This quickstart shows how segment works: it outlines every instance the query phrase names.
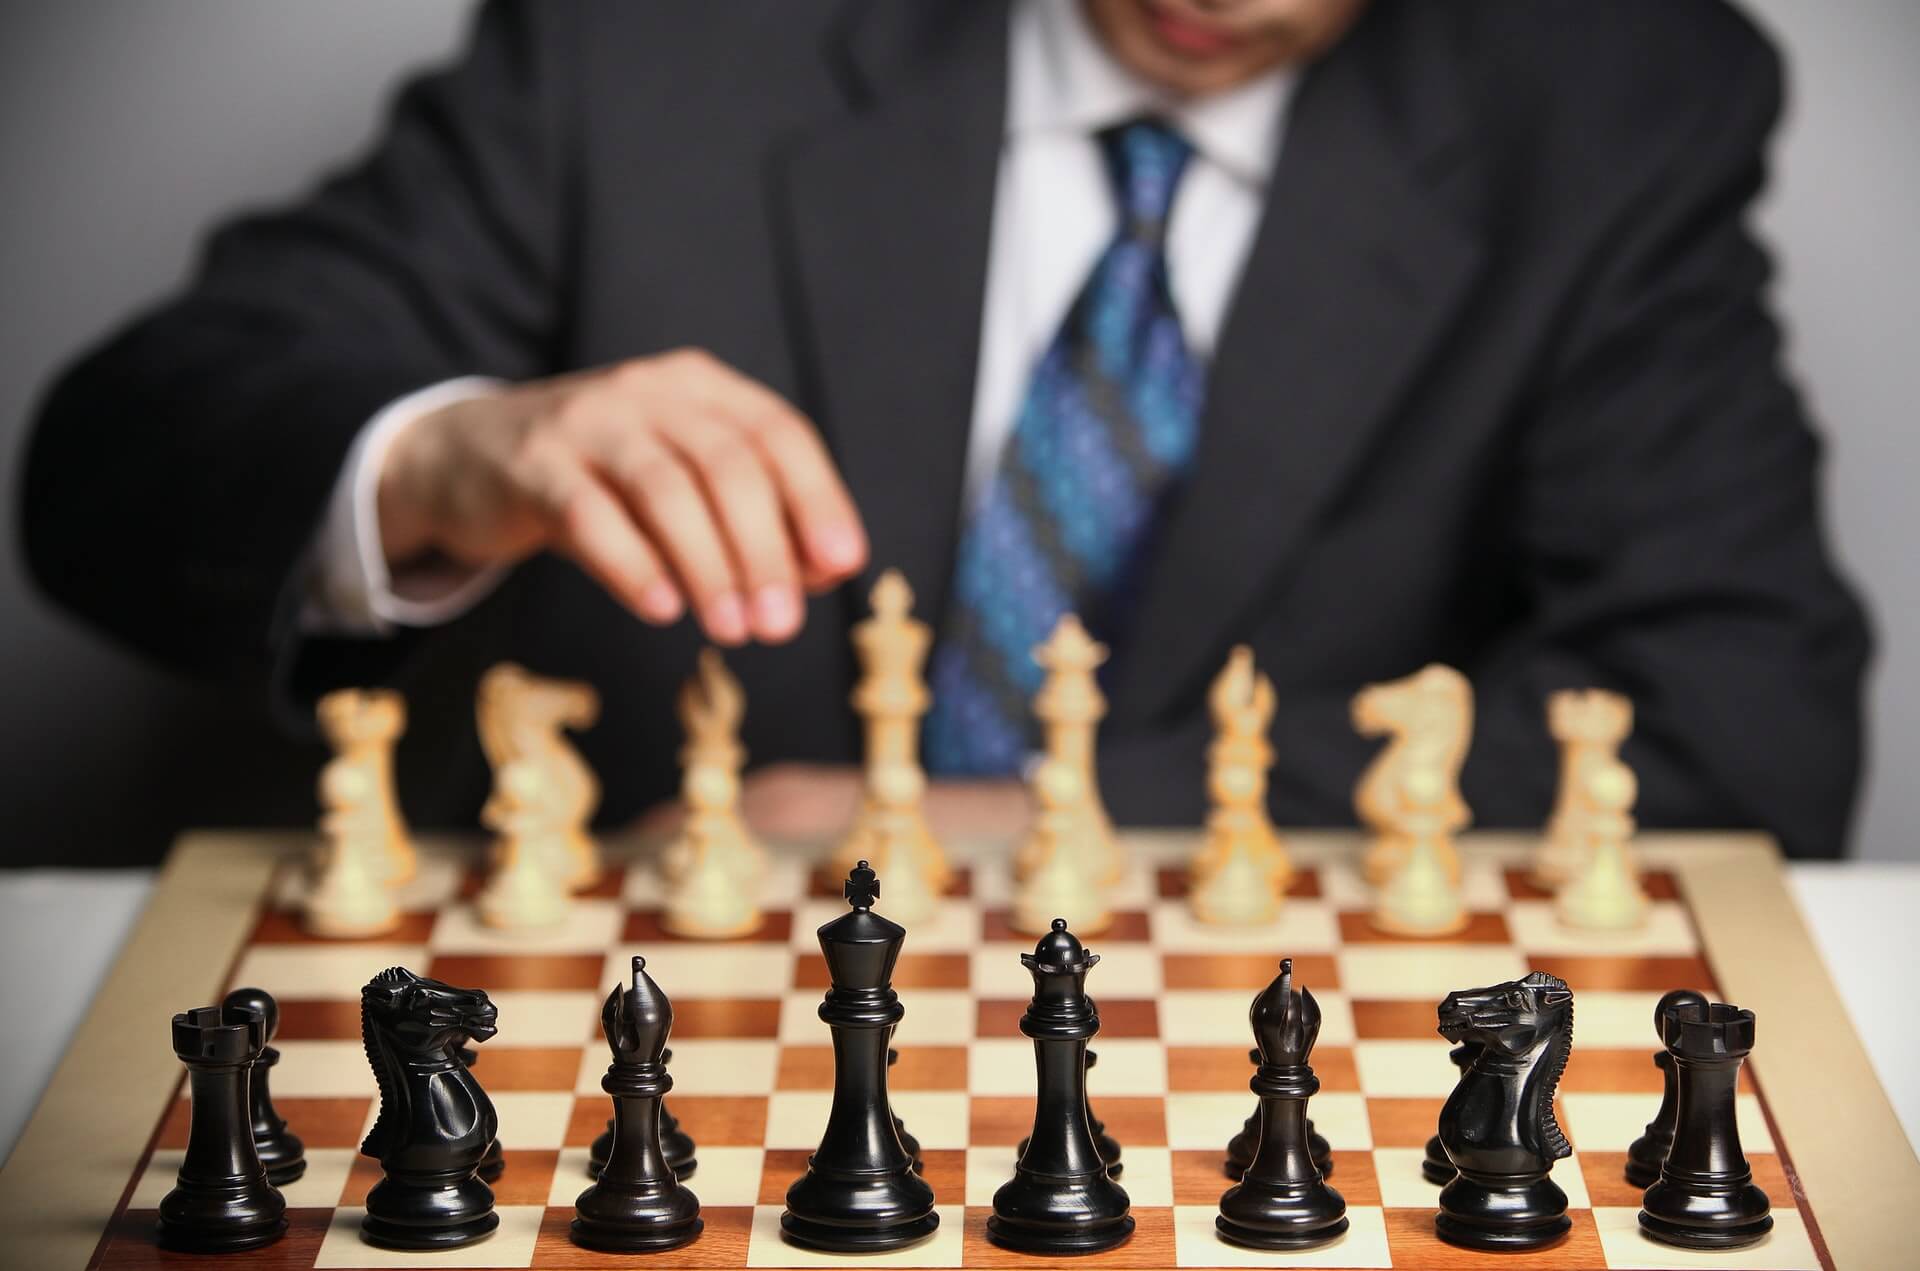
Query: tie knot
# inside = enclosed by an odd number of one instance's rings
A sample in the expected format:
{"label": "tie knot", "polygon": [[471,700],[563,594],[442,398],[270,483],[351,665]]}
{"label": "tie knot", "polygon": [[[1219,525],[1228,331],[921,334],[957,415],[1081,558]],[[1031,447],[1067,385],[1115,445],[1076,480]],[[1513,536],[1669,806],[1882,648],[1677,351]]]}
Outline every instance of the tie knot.
{"label": "tie knot", "polygon": [[1180,177],[1194,149],[1184,137],[1160,120],[1143,119],[1113,128],[1101,134],[1127,231],[1158,240],[1164,237],[1166,223]]}

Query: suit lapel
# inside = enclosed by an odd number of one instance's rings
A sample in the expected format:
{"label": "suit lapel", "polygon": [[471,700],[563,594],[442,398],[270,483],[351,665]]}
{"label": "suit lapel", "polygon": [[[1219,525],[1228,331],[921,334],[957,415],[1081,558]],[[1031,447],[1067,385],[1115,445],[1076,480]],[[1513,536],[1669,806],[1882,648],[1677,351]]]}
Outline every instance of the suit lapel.
{"label": "suit lapel", "polygon": [[1262,223],[1211,366],[1201,439],[1190,481],[1171,510],[1137,621],[1116,664],[1115,715],[1141,722],[1194,697],[1233,641],[1248,634],[1250,612],[1362,458],[1468,290],[1481,258],[1479,246],[1437,195],[1437,175],[1451,139],[1445,92],[1420,94],[1419,77],[1398,76],[1398,90],[1415,100],[1414,137],[1391,119],[1372,75],[1383,70],[1363,28],[1307,75],[1296,94]]}
{"label": "suit lapel", "polygon": [[[860,9],[844,36],[843,76],[850,113],[803,135],[775,155],[773,179],[791,327],[800,345],[803,397],[825,432],[867,525],[877,567],[898,566],[917,590],[919,615],[938,626],[949,581],[970,423],[993,205],[1006,99],[1007,7],[1003,0],[967,0],[963,4],[887,3]],[[864,612],[864,587],[850,601]]]}

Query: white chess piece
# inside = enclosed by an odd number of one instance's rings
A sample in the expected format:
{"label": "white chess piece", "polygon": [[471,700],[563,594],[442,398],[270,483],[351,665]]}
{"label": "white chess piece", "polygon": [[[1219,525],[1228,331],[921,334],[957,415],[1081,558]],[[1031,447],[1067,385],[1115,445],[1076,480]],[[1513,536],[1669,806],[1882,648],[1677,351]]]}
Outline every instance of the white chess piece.
{"label": "white chess piece", "polygon": [[1434,835],[1418,833],[1409,836],[1405,857],[1378,896],[1371,925],[1386,933],[1410,936],[1439,936],[1457,933],[1467,925],[1468,917],[1460,892],[1446,870]]}
{"label": "white chess piece", "polygon": [[321,800],[327,809],[320,824],[327,841],[319,874],[304,901],[305,926],[315,934],[335,938],[366,938],[387,933],[397,926],[401,914],[385,881],[389,825],[372,776],[348,761],[336,759],[324,766],[320,781]]}
{"label": "white chess piece", "polygon": [[671,878],[661,925],[674,934],[697,939],[724,939],[746,935],[760,927],[762,916],[757,903],[759,872],[755,865],[757,853],[737,832],[738,826],[731,812],[739,784],[730,771],[717,766],[699,765],[688,769],[682,788],[691,809],[679,846],[680,868]]}
{"label": "white chess piece", "polygon": [[915,764],[895,763],[876,766],[868,772],[868,792],[872,802],[866,818],[865,842],[875,855],[870,860],[883,888],[880,907],[889,918],[910,927],[934,917],[939,897],[926,871],[928,860],[922,849],[922,824],[918,811],[926,780]]}
{"label": "white chess piece", "polygon": [[483,816],[502,836],[494,855],[494,870],[475,902],[479,918],[488,926],[508,930],[542,929],[558,925],[570,911],[566,885],[573,863],[542,769],[527,759],[508,762],[496,775],[496,793]]}
{"label": "white chess piece", "polygon": [[1008,922],[1016,931],[1038,935],[1050,930],[1054,917],[1066,917],[1074,931],[1084,935],[1096,935],[1110,927],[1112,919],[1097,870],[1105,855],[1086,841],[1099,830],[1089,823],[1079,767],[1073,760],[1054,757],[1043,760],[1032,775],[1032,788],[1041,806],[1031,837],[1023,854],[1033,865],[1016,890]]}
{"label": "white chess piece", "polygon": [[1258,861],[1248,841],[1236,835],[1227,845],[1225,859],[1202,879],[1196,881],[1189,893],[1189,904],[1197,919],[1211,925],[1251,925],[1269,923],[1278,916],[1281,900],[1275,888],[1271,862]]}
{"label": "white chess piece", "polygon": [[1587,831],[1584,857],[1575,876],[1556,895],[1556,915],[1568,926],[1582,930],[1617,931],[1635,929],[1645,921],[1648,902],[1633,865],[1629,840],[1634,822],[1628,812],[1637,794],[1637,782],[1631,770],[1616,760],[1587,774],[1586,785],[1591,808],[1582,818]]}

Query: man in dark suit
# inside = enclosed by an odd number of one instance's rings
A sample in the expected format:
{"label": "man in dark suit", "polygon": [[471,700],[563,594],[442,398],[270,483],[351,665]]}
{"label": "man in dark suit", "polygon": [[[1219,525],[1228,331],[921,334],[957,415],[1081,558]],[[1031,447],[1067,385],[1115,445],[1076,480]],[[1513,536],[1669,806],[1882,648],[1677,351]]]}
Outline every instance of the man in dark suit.
{"label": "man in dark suit", "polygon": [[376,152],[300,207],[223,230],[189,291],[78,364],[51,395],[31,451],[24,512],[32,566],[55,597],[154,655],[194,670],[259,673],[296,701],[335,681],[396,680],[416,705],[407,801],[425,819],[469,818],[486,785],[468,714],[473,677],[501,656],[597,684],[607,709],[585,742],[618,820],[669,796],[675,782],[672,695],[702,637],[726,645],[751,697],[745,741],[762,770],[749,797],[791,829],[829,821],[854,788],[848,635],[873,568],[900,566],[937,631],[927,751],[945,801],[1001,820],[1016,813],[1029,642],[1070,606],[1113,646],[1100,772],[1112,812],[1125,822],[1192,822],[1203,808],[1204,687],[1233,642],[1247,641],[1278,686],[1273,811],[1282,824],[1341,822],[1366,751],[1345,716],[1357,686],[1446,660],[1472,676],[1479,724],[1463,787],[1482,824],[1539,823],[1555,778],[1542,704],[1553,687],[1599,683],[1633,696],[1641,818],[1650,825],[1764,826],[1802,855],[1841,850],[1858,767],[1865,624],[1823,549],[1814,484],[1818,447],[1780,370],[1764,257],[1744,227],[1781,95],[1776,57],[1747,24],[1716,2],[1609,4],[1320,0],[773,0],[749,4],[491,3],[461,64],[408,90]]}

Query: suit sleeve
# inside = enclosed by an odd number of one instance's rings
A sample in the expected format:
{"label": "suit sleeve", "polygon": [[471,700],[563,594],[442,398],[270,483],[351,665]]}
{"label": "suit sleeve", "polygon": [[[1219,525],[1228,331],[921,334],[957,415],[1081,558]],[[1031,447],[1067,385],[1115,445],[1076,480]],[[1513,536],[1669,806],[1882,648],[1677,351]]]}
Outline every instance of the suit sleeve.
{"label": "suit sleeve", "polygon": [[67,371],[46,399],[28,451],[22,500],[24,541],[35,578],[55,599],[127,643],[185,670],[244,674],[270,667],[291,639],[299,599],[296,575],[355,434],[385,404],[427,384],[473,373],[521,379],[547,370],[554,329],[570,130],[564,6],[499,1],[483,8],[463,60],[404,89],[374,153],[292,210],[243,219],[214,234],[187,292],[119,333]]}
{"label": "suit sleeve", "polygon": [[1745,28],[1722,82],[1699,94],[1698,118],[1651,142],[1654,155],[1618,202],[1514,441],[1512,541],[1527,620],[1472,672],[1480,718],[1463,788],[1483,823],[1538,824],[1555,782],[1552,747],[1541,747],[1543,698],[1553,688],[1594,683],[1627,693],[1636,703],[1636,729],[1624,753],[1641,781],[1637,815],[1645,826],[1767,828],[1796,855],[1838,855],[1844,843],[1862,753],[1861,685],[1870,642],[1862,612],[1825,551],[1817,489],[1821,448],[1780,365],[1779,333],[1765,306],[1769,262],[1746,228],[1782,92],[1773,51]]}

